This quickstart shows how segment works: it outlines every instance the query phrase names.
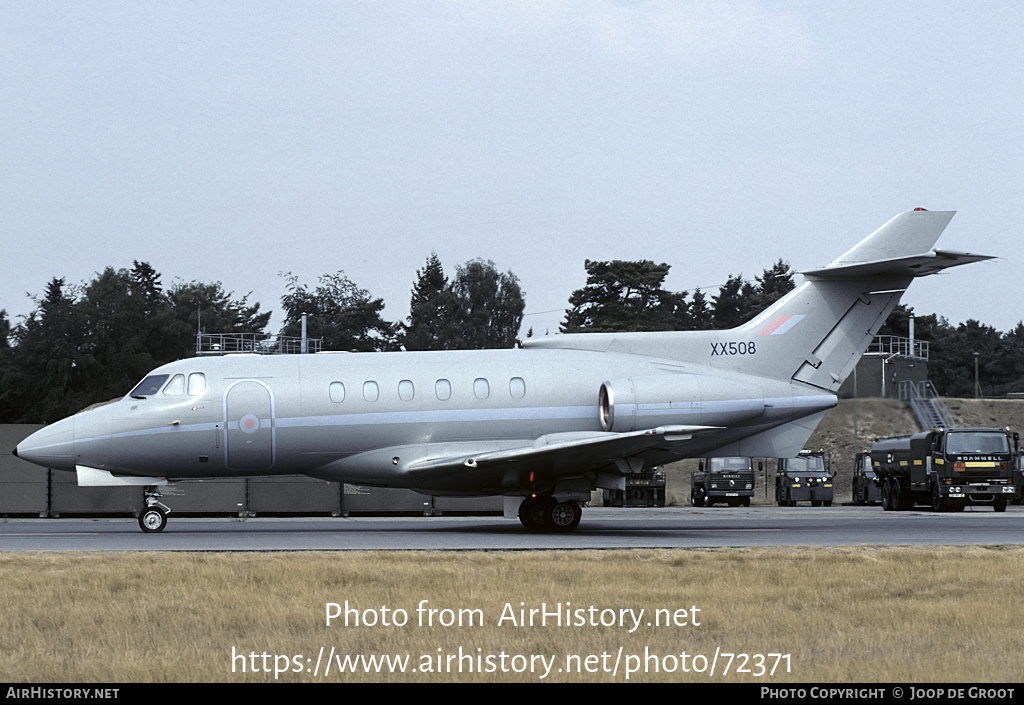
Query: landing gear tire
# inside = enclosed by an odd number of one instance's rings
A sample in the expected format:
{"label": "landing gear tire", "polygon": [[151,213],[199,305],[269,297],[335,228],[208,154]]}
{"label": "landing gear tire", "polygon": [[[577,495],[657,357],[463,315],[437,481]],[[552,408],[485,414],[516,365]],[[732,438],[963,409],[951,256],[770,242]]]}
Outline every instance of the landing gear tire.
{"label": "landing gear tire", "polygon": [[159,533],[165,528],[167,521],[165,512],[158,507],[148,507],[141,512],[138,519],[140,527],[144,533]]}
{"label": "landing gear tire", "polygon": [[578,526],[582,515],[582,511],[578,504],[574,501],[554,503],[549,508],[547,514],[547,522],[548,526],[551,530],[559,533],[572,531]]}
{"label": "landing gear tire", "polygon": [[546,528],[546,522],[547,510],[546,503],[543,499],[528,497],[521,504],[519,510],[519,518],[524,527],[533,531],[538,531]]}

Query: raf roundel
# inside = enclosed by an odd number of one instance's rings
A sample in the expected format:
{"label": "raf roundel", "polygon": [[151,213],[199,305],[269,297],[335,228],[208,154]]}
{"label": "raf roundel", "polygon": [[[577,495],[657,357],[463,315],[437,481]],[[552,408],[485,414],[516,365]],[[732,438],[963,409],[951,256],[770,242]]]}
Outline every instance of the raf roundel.
{"label": "raf roundel", "polygon": [[239,424],[239,428],[244,432],[250,434],[254,433],[260,429],[260,420],[255,414],[247,414],[240,419]]}

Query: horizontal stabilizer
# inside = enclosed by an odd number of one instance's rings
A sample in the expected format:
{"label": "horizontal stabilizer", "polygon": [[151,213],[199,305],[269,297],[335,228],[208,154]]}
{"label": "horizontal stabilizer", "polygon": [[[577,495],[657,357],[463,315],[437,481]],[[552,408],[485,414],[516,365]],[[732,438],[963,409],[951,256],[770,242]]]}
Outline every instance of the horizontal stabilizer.
{"label": "horizontal stabilizer", "polygon": [[949,267],[991,259],[990,256],[943,250],[934,250],[933,246],[955,213],[954,211],[928,211],[920,209],[897,215],[884,225],[825,268],[802,272],[805,276],[816,278],[843,278],[882,275],[904,277],[928,276]]}
{"label": "horizontal stabilizer", "polygon": [[991,256],[941,250],[934,250],[919,255],[846,265],[831,266],[821,269],[802,272],[806,276],[819,278],[842,277],[853,277],[883,275],[908,276],[915,277],[933,274],[949,267],[992,259]]}

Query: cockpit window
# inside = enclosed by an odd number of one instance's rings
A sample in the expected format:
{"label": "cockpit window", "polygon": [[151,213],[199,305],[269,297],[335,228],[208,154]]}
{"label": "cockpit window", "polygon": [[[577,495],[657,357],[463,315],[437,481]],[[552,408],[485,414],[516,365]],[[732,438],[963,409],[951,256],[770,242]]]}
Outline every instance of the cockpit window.
{"label": "cockpit window", "polygon": [[164,374],[162,375],[151,375],[147,377],[134,388],[130,393],[131,398],[143,399],[156,393],[164,383],[168,379],[169,375]]}
{"label": "cockpit window", "polygon": [[178,374],[171,378],[171,380],[164,389],[163,393],[166,395],[183,395],[185,392],[185,380],[184,375]]}
{"label": "cockpit window", "polygon": [[202,396],[206,391],[206,378],[204,373],[191,373],[188,378],[188,392],[189,396]]}

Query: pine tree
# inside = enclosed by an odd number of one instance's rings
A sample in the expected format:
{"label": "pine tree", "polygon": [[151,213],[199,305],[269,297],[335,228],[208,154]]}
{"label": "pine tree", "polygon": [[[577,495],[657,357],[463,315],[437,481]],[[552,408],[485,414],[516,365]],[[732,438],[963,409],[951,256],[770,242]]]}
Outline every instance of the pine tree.
{"label": "pine tree", "polygon": [[456,320],[458,312],[458,300],[451,287],[436,253],[432,253],[423,269],[417,271],[417,280],[412,291],[408,324],[403,326],[401,341],[406,350],[438,350],[453,349],[460,335],[460,330]]}
{"label": "pine tree", "polygon": [[685,300],[686,294],[669,292],[662,287],[671,266],[665,263],[657,264],[649,260],[633,261],[586,261],[584,265],[588,275],[586,285],[581,289],[574,291],[569,300],[570,305],[561,328],[562,333],[581,332],[648,331],[688,329],[693,326],[692,318]]}

